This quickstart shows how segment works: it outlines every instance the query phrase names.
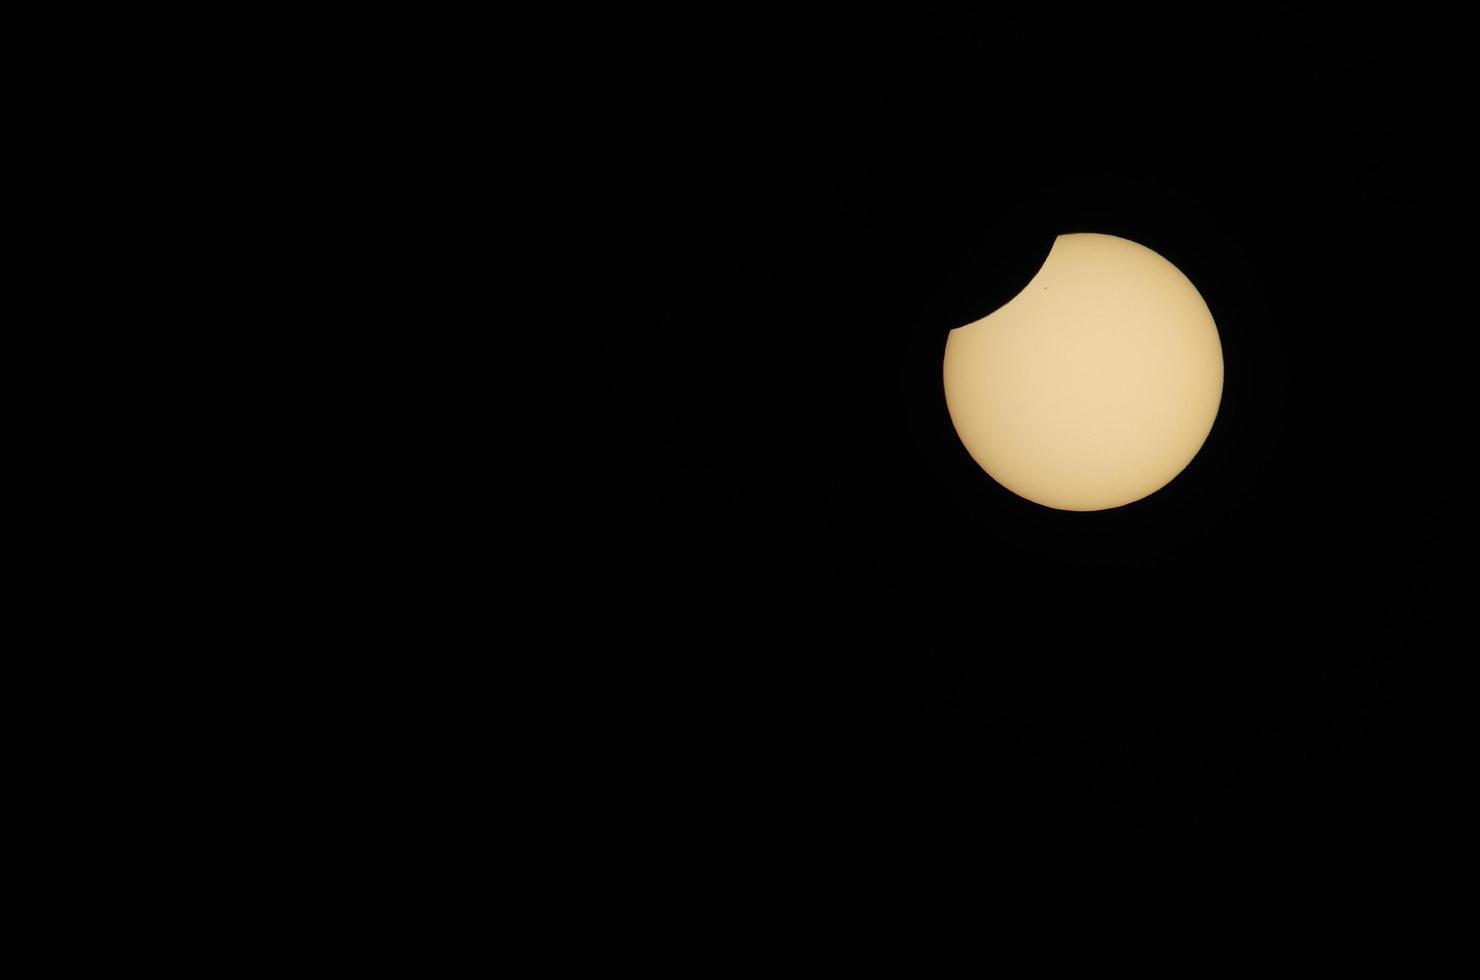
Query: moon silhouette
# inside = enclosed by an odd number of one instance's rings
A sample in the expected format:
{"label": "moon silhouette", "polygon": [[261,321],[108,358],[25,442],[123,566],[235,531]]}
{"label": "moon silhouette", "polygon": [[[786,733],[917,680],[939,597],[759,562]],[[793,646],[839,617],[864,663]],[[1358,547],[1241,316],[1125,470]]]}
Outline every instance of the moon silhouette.
{"label": "moon silhouette", "polygon": [[1208,437],[1221,404],[1224,366],[1218,329],[1205,301],[1187,277],[1155,251],[1134,242],[1110,235],[1084,233],[1059,235],[1039,272],[1017,296],[988,316],[948,333],[943,368],[946,402],[953,425],[968,453],[999,484],[1021,497],[1052,509],[1094,511],[1122,506],[1144,498],[1170,483],[1192,460]]}

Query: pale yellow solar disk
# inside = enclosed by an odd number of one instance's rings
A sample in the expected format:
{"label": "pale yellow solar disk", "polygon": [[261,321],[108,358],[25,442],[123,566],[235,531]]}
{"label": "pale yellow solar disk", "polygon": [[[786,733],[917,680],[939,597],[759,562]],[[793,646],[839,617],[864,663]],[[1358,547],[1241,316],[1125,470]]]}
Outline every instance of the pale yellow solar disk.
{"label": "pale yellow solar disk", "polygon": [[1157,491],[1177,476],[1199,451],[1212,428],[1223,394],[1223,357],[1218,331],[1207,305],[1191,282],[1167,260],[1144,246],[1107,234],[1071,234],[1058,237],[1038,274],[1019,295],[987,317],[949,332],[943,368],[947,407],[956,430],[969,454],[994,480],[1021,497],[1058,510],[1091,511],[1123,506]]}

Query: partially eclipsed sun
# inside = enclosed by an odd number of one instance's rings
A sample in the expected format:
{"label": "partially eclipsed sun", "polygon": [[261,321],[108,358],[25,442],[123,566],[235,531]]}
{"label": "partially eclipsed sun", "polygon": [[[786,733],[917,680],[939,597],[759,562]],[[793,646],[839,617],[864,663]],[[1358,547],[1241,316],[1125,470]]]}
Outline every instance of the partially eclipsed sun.
{"label": "partially eclipsed sun", "polygon": [[1058,237],[1038,274],[1020,294],[989,316],[949,332],[943,366],[946,403],[954,426],[970,456],[996,481],[1019,496],[1051,508],[1078,511],[1102,510],[1128,504],[1163,488],[1189,464],[1209,435],[1221,401],[1224,368],[1219,334],[1208,307],[1192,283],[1162,256],[1134,242],[1103,234],[1069,234]]}

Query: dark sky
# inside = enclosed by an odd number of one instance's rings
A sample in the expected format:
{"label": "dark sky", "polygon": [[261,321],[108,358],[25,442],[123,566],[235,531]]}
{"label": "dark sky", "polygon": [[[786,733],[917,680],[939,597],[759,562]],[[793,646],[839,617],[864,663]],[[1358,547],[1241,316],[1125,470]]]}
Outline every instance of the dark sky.
{"label": "dark sky", "polygon": [[[600,520],[582,587],[600,643],[611,716],[594,754],[611,761],[610,799],[651,840],[705,854],[842,853],[884,840],[908,849],[996,847],[1021,859],[1075,841],[1166,841],[1415,860],[1441,846],[1456,774],[1454,682],[1458,485],[1468,442],[1459,436],[1458,276],[1456,81],[1441,41],[1454,25],[1382,20],[1337,6],[1304,12],[1241,5],[1193,17],[943,12],[913,5],[889,15],[794,16],[748,6],[679,17],[612,14],[601,81],[587,100],[604,247],[615,249],[623,281],[602,336]],[[945,332],[991,312],[1030,279],[1058,232],[1122,234],[1165,255],[1200,288],[1220,326],[1228,375],[1220,417],[1198,459],[1164,491],[1122,509],[1090,515],[1049,511],[1014,497],[977,469],[951,431],[939,378]]]}

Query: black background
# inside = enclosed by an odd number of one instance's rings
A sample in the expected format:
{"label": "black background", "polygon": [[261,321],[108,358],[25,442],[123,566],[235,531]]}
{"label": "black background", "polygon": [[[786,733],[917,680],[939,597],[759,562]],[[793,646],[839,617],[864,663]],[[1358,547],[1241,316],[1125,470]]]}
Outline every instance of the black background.
{"label": "black background", "polygon": [[[1442,42],[1454,26],[1325,8],[1231,7],[1202,15],[911,7],[883,14],[763,12],[757,8],[611,15],[588,91],[583,169],[605,206],[591,216],[616,286],[581,312],[603,358],[595,436],[603,450],[583,483],[598,520],[579,562],[572,640],[594,662],[600,722],[588,748],[609,778],[602,800],[644,848],[749,857],[974,849],[1016,859],[1086,842],[1210,843],[1229,853],[1317,854],[1400,865],[1441,859],[1458,774],[1456,664],[1469,644],[1451,632],[1458,597],[1459,353],[1468,321],[1453,313],[1459,270],[1457,71]],[[1095,515],[1048,511],[1002,490],[967,457],[947,418],[939,372],[946,331],[989,313],[1030,280],[1058,232],[1120,234],[1155,249],[1190,277],[1208,301],[1224,341],[1227,382],[1219,418],[1203,450],[1177,481],[1143,501]]]}

